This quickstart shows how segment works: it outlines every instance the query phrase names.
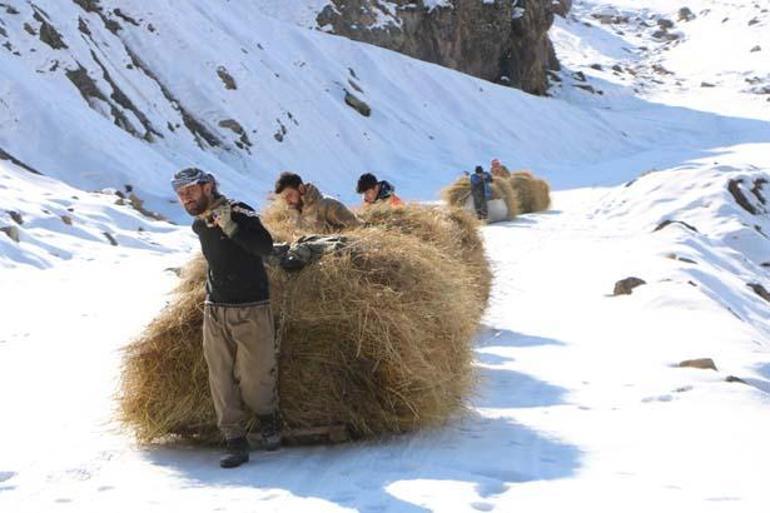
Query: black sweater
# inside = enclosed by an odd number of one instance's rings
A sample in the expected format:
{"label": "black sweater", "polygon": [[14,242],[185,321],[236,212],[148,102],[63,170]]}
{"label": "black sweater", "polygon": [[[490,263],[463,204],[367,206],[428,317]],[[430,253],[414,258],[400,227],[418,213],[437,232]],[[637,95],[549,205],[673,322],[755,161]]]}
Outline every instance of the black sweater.
{"label": "black sweater", "polygon": [[246,204],[229,200],[232,207],[232,219],[239,225],[232,238],[228,238],[218,226],[210,227],[202,219],[196,219],[192,226],[193,231],[198,235],[203,253],[208,263],[207,302],[218,304],[231,304],[235,305],[267,301],[269,297],[269,287],[262,257],[271,254],[273,241],[271,235],[264,227],[255,211]]}

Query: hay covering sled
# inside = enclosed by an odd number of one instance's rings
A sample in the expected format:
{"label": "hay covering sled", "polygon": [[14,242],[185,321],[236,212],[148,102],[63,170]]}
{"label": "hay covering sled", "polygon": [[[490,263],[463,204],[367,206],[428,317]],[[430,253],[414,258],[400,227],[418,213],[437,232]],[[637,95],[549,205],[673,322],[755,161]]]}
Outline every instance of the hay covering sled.
{"label": "hay covering sled", "polygon": [[[529,171],[523,170],[511,173],[510,176],[493,176],[493,181],[491,185],[493,199],[488,201],[488,222],[492,223],[514,219],[517,215],[548,210],[550,203],[550,187],[545,180],[536,177]],[[442,198],[449,206],[461,209],[471,213],[475,211],[471,191],[470,177],[463,176],[441,191]]]}
{"label": "hay covering sled", "polygon": [[[492,199],[488,200],[488,222],[497,222],[513,219],[519,212],[518,200],[509,180],[495,176],[490,186],[492,191]],[[468,212],[475,212],[471,191],[470,176],[462,176],[454,183],[443,190],[441,194],[446,203],[453,207],[462,209]]]}
{"label": "hay covering sled", "polygon": [[[464,400],[472,385],[471,342],[488,294],[488,270],[474,222],[465,214],[433,209],[413,210],[409,208],[366,212],[366,227],[347,233],[345,247],[327,254],[298,272],[288,272],[279,266],[268,266],[276,328],[281,347],[279,362],[279,396],[284,423],[289,430],[311,430],[325,426],[344,426],[354,438],[402,432],[443,423],[463,411]],[[206,264],[201,256],[187,266],[173,301],[126,351],[120,402],[122,420],[132,428],[141,442],[163,440],[174,434],[211,443],[219,441],[202,352],[201,328]],[[274,233],[286,232],[279,225]]]}
{"label": "hay covering sled", "polygon": [[536,177],[531,171],[525,170],[512,172],[509,180],[513,189],[516,193],[519,209],[522,214],[545,211],[549,209],[551,204],[550,193],[550,187],[547,181]]}

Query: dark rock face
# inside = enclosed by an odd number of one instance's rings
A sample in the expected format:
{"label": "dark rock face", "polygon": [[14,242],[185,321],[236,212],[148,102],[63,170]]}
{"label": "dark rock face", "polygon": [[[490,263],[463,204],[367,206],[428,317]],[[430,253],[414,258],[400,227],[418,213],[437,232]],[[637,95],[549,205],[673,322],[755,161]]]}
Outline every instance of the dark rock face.
{"label": "dark rock face", "polygon": [[491,81],[513,86],[534,94],[545,94],[547,86],[547,70],[558,69],[558,63],[547,31],[553,22],[555,4],[550,0],[498,0],[492,3],[485,3],[481,0],[455,0],[446,2],[447,6],[426,7],[423,0],[332,0],[318,15],[317,22],[321,28],[332,33],[386,48],[423,60],[451,68]]}
{"label": "dark rock face", "polygon": [[572,8],[573,0],[553,0],[552,4],[554,13],[565,18]]}

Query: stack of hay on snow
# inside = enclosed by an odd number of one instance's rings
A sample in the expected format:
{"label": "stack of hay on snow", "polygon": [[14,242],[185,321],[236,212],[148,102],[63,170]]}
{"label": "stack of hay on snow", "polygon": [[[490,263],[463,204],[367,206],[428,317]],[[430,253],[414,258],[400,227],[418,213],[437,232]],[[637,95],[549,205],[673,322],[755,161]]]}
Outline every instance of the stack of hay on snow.
{"label": "stack of hay on snow", "polygon": [[550,196],[550,185],[544,180],[536,177],[531,171],[525,170],[512,172],[509,180],[517,196],[520,213],[524,214],[529,213],[546,211],[550,206],[551,201]]}
{"label": "stack of hay on snow", "polygon": [[[509,179],[494,176],[491,186],[492,199],[488,201],[488,222],[495,222],[511,220],[519,213],[518,199]],[[470,176],[462,176],[449,186],[442,190],[441,194],[446,203],[453,207],[462,209],[468,212],[475,212],[471,190]]]}
{"label": "stack of hay on snow", "polygon": [[[360,437],[408,431],[425,426],[439,425],[461,412],[472,383],[471,341],[488,295],[489,274],[474,220],[464,213],[418,207],[399,209],[372,209],[362,213],[367,225],[346,234],[351,242],[344,250],[328,255],[300,271],[289,273],[278,267],[268,267],[277,331],[281,346],[279,365],[279,395],[284,423],[291,429],[344,424],[354,436]],[[174,300],[126,351],[120,407],[122,418],[144,442],[180,435],[210,442],[218,440],[201,345],[202,308],[206,266],[201,256],[188,265]],[[290,233],[289,224],[281,225],[279,212],[263,219],[273,234]]]}
{"label": "stack of hay on snow", "polygon": [[397,233],[414,237],[426,243],[440,252],[443,259],[453,263],[454,274],[469,273],[468,279],[478,302],[479,313],[482,313],[489,297],[492,277],[486,257],[483,244],[478,231],[480,224],[476,217],[466,211],[454,208],[445,208],[434,206],[412,205],[402,208],[394,208],[379,205],[362,209],[358,214],[367,227],[378,227],[393,233]]}
{"label": "stack of hay on snow", "polygon": [[[529,171],[523,170],[511,173],[510,177],[494,176],[491,186],[493,199],[488,201],[488,222],[496,222],[514,219],[516,215],[544,211],[550,207],[550,187],[545,180],[536,177]],[[442,190],[442,197],[448,205],[462,209],[468,212],[475,212],[471,192],[470,177],[462,176],[449,186]]]}

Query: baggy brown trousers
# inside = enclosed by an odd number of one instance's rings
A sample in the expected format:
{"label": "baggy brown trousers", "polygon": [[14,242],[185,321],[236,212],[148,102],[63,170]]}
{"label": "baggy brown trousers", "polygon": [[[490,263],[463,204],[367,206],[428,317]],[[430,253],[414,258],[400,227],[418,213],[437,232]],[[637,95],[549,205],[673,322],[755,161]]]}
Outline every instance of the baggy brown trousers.
{"label": "baggy brown trousers", "polygon": [[209,373],[209,382],[219,428],[227,439],[245,436],[245,424],[250,416],[245,407],[258,415],[272,415],[277,409],[277,353],[272,310],[270,304],[266,302],[257,304],[235,305],[206,304],[204,308],[203,337],[203,350]]}

